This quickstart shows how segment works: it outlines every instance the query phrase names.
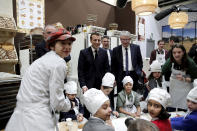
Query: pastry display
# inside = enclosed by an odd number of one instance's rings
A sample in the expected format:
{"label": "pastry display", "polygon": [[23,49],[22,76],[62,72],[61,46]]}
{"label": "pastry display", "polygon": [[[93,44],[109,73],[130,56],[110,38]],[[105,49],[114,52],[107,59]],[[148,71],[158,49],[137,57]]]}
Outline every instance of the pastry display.
{"label": "pastry display", "polygon": [[5,28],[12,29],[16,29],[15,22],[13,19],[14,18],[4,17],[0,17],[0,28]]}
{"label": "pastry display", "polygon": [[14,50],[7,50],[6,52],[8,59],[16,59],[16,55]]}
{"label": "pastry display", "polygon": [[11,43],[0,43],[0,60],[11,59],[17,59],[16,51],[15,50],[14,45]]}
{"label": "pastry display", "polygon": [[6,52],[6,50],[2,48],[0,48],[0,60],[3,59],[7,59],[8,58]]}

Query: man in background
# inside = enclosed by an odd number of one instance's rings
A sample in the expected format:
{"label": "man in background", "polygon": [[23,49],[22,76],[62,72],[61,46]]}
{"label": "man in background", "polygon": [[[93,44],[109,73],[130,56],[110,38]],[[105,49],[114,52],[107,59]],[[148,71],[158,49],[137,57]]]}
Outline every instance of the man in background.
{"label": "man in background", "polygon": [[167,58],[166,59],[167,50],[164,49],[164,46],[165,44],[163,40],[159,40],[157,44],[158,46],[158,48],[152,51],[151,54],[150,59],[150,63],[149,61],[150,65],[151,65],[154,60],[158,60],[161,65],[163,65],[165,62]]}
{"label": "man in background", "polygon": [[112,54],[112,50],[110,48],[110,40],[109,36],[103,36],[101,40],[102,45],[103,49],[105,49],[107,52],[108,58],[110,69],[111,72],[111,62]]}
{"label": "man in background", "polygon": [[[82,89],[83,93],[92,88],[100,89],[102,81],[102,79],[105,74],[105,73],[109,71],[109,67],[108,60],[107,52],[105,49],[101,48],[100,47],[101,42],[101,38],[100,34],[96,33],[92,33],[90,37],[90,41],[92,45],[89,47],[80,51],[78,62],[78,77],[80,86]],[[84,117],[88,119],[90,116],[89,111],[88,111],[85,106],[84,111]]]}
{"label": "man in background", "polygon": [[102,83],[102,79],[105,73],[109,71],[109,67],[108,60],[107,51],[102,48],[100,48],[101,41],[101,37],[100,34],[96,33],[92,33],[90,37],[90,41],[92,45],[89,47],[80,51],[80,53],[78,61],[78,76],[80,85],[83,91],[84,92],[92,88],[100,89],[101,83]]}
{"label": "man in background", "polygon": [[46,42],[49,36],[53,33],[57,31],[58,30],[54,27],[56,26],[51,25],[47,25],[44,29],[43,36],[44,38],[42,42],[37,44],[36,43],[35,49],[37,58],[39,58],[49,51],[49,49],[47,47]]}
{"label": "man in background", "polygon": [[170,58],[171,52],[171,48],[175,43],[179,43],[179,41],[178,37],[174,36],[171,36],[169,39],[170,50],[168,50],[168,53],[166,55],[166,59]]}
{"label": "man in background", "polygon": [[141,53],[140,48],[138,45],[130,43],[131,41],[131,36],[130,32],[126,31],[122,31],[120,35],[120,39],[122,44],[114,48],[112,54],[112,72],[115,76],[116,81],[117,85],[117,93],[119,93],[123,88],[123,86],[122,81],[125,76],[129,76],[134,80],[134,84],[133,89],[135,92],[138,88],[138,83],[139,77],[142,77],[142,69],[143,65]]}

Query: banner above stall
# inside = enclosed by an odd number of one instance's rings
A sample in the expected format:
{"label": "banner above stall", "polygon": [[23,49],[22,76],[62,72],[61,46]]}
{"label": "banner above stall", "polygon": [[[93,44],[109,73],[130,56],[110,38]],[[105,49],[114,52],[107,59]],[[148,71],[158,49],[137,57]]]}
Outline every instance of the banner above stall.
{"label": "banner above stall", "polygon": [[45,23],[45,15],[44,0],[17,0],[17,18],[17,26],[20,32],[29,32],[29,30],[35,28],[35,27],[39,27],[43,28]]}

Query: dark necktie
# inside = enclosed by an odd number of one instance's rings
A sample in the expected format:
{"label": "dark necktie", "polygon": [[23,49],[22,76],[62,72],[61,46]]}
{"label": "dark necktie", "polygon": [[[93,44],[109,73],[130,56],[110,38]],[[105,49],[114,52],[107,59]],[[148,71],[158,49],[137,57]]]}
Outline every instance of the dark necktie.
{"label": "dark necktie", "polygon": [[130,75],[128,73],[128,48],[125,48],[126,52],[125,54],[126,58],[126,75]]}
{"label": "dark necktie", "polygon": [[98,55],[98,53],[96,49],[95,51],[95,61],[97,59]]}

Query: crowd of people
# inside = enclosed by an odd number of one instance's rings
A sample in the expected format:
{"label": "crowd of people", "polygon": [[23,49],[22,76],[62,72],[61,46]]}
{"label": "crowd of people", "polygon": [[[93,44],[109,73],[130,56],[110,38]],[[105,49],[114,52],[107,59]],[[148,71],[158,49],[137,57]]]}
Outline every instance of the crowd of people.
{"label": "crowd of people", "polygon": [[[65,121],[69,118],[85,123],[82,131],[113,131],[115,130],[111,120],[112,116],[117,117],[127,117],[140,118],[142,112],[149,114],[151,123],[145,120],[132,120],[128,126],[128,131],[132,131],[136,130],[143,131],[149,130],[156,131],[172,131],[172,129],[190,131],[194,131],[197,123],[197,79],[197,66],[193,59],[195,55],[192,58],[193,52],[188,56],[184,47],[175,37],[170,37],[171,49],[168,51],[164,49],[164,41],[158,40],[158,48],[152,51],[150,59],[150,74],[139,95],[138,89],[140,80],[145,77],[143,70],[143,63],[140,48],[138,45],[131,43],[131,34],[127,31],[122,31],[120,35],[121,44],[112,50],[110,48],[110,38],[106,36],[101,37],[100,33],[92,33],[90,37],[91,46],[80,51],[78,62],[78,81],[67,81],[67,63],[71,59],[70,54],[73,42],[76,40],[72,35],[63,28],[57,28],[52,25],[47,25],[44,30],[44,40],[36,46],[36,52],[38,56],[37,60],[33,62],[26,72],[22,79],[20,88],[17,97],[16,107],[6,127],[5,131],[21,130],[19,131],[34,130],[41,131],[45,130],[52,131],[57,127],[57,122]],[[185,116],[174,118],[170,118],[170,111],[178,110],[187,111]],[[78,83],[81,88],[83,95],[83,102],[77,97]],[[140,104],[144,99],[147,104],[146,108],[142,111]],[[163,87],[165,81],[169,81],[169,87]],[[117,86],[117,94],[114,94],[114,87]],[[60,112],[60,118],[55,117],[57,112]],[[117,101],[115,106],[114,99],[117,95]],[[192,47],[191,51],[195,51]],[[103,47],[101,47],[101,42]],[[139,123],[144,123],[143,125]]]}

